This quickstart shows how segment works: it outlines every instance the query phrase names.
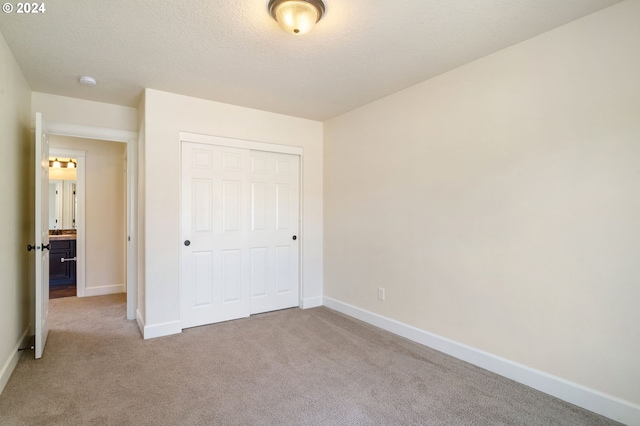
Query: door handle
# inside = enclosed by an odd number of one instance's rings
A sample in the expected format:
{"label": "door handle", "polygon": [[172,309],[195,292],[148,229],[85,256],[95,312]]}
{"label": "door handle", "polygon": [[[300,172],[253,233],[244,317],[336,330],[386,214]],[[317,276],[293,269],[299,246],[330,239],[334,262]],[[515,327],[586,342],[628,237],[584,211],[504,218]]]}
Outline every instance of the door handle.
{"label": "door handle", "polygon": [[185,246],[190,246],[191,243],[190,240],[185,240],[184,243]]}
{"label": "door handle", "polygon": [[294,235],[292,238],[294,241],[297,240],[297,236]]}
{"label": "door handle", "polygon": [[61,258],[61,263],[69,262],[72,261],[76,261],[77,259],[77,257],[73,257],[75,258]]}
{"label": "door handle", "polygon": [[42,246],[42,250],[43,252],[46,248],[46,250],[50,250],[51,245],[50,243],[46,245],[44,245]]}
{"label": "door handle", "polygon": [[36,246],[34,245],[28,244],[27,249],[29,252],[33,250],[37,250]]}

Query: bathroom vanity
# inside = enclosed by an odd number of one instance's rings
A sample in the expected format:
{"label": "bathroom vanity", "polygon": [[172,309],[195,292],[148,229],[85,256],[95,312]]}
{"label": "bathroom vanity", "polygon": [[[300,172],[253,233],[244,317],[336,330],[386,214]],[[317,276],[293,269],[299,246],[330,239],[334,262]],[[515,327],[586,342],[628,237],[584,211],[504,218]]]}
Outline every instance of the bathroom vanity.
{"label": "bathroom vanity", "polygon": [[59,235],[50,235],[49,238],[51,246],[49,257],[49,284],[52,289],[57,285],[76,285],[76,233],[64,233]]}

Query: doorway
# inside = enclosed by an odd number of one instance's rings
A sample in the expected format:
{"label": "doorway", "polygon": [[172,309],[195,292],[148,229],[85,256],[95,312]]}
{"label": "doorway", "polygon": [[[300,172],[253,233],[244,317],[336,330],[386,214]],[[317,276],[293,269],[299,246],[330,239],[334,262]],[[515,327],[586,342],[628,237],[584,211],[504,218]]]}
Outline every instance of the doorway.
{"label": "doorway", "polygon": [[49,158],[49,273],[49,299],[77,296],[77,280],[76,276],[77,268],[76,244],[77,236],[77,158],[59,157],[60,153],[56,148],[50,149],[54,156]]}
{"label": "doorway", "polygon": [[[57,293],[68,294],[73,287],[78,297],[95,296],[125,292],[126,274],[126,196],[126,171],[122,152],[126,152],[126,143],[55,135],[49,135],[50,158],[57,160],[49,170],[50,188],[56,187],[57,198],[61,205],[53,205],[54,210],[50,209],[50,298],[54,298]],[[67,168],[59,165],[74,164],[69,158],[77,160],[77,167]],[[52,212],[60,213],[60,218],[54,218]]]}
{"label": "doorway", "polygon": [[[53,298],[69,296],[84,296],[85,282],[85,179],[85,151],[50,146],[49,189],[49,225],[50,257],[49,298]],[[74,164],[72,170],[68,166],[69,162]]]}
{"label": "doorway", "polygon": [[[137,144],[138,136],[136,132],[75,125],[63,123],[48,123],[46,130],[49,136],[67,136],[86,139],[121,143],[123,152],[121,171],[124,175],[125,197],[125,231],[123,237],[125,250],[123,254],[126,271],[124,283],[112,283],[117,284],[124,284],[127,296],[127,319],[132,320],[136,318],[137,298],[137,234],[136,230],[137,194]],[[84,197],[79,197],[78,202],[78,235],[77,248],[79,256],[85,244],[81,236],[86,234],[80,230],[85,221],[82,217],[85,213]],[[84,155],[78,155],[78,175],[77,192],[85,191],[84,181],[82,177],[86,168]],[[82,268],[82,262],[78,262],[77,269],[78,279],[85,275]],[[94,291],[90,295],[97,295],[105,289]]]}

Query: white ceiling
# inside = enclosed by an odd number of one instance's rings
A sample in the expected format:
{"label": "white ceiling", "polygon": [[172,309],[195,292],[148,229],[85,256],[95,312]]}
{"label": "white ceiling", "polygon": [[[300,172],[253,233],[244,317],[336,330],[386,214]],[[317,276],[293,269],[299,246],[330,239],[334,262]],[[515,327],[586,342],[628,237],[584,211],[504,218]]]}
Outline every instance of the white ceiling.
{"label": "white ceiling", "polygon": [[[297,37],[283,33],[267,12],[267,0],[107,0],[45,0],[46,12],[38,15],[0,14],[0,29],[32,89],[40,92],[136,107],[144,87],[322,121],[614,4],[618,0],[325,0],[326,14],[312,33]],[[95,87],[82,86],[77,81],[80,75],[93,75],[100,83]]]}

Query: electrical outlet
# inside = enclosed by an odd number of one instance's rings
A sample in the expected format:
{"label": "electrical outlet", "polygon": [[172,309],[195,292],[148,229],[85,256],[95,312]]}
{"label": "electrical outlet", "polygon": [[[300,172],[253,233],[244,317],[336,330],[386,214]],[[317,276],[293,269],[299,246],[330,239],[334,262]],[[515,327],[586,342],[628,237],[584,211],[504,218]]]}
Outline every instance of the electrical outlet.
{"label": "electrical outlet", "polygon": [[385,289],[381,287],[379,287],[378,290],[378,299],[382,301],[386,300],[385,299]]}

